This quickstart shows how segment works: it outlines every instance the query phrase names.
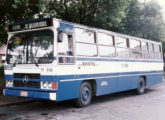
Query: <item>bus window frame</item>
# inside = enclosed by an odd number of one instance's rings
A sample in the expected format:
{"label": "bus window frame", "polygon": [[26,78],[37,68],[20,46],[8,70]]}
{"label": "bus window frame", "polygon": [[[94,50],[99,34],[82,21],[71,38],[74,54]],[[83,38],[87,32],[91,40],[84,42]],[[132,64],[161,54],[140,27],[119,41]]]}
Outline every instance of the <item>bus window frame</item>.
{"label": "bus window frame", "polygon": [[[77,41],[76,40],[76,36],[75,38],[75,52],[76,58],[77,56],[84,57],[98,57],[98,48],[97,41],[98,43],[97,31],[95,30],[90,29],[92,30],[87,29],[89,28],[85,28],[77,27],[77,26],[73,29],[75,30],[76,28],[90,31],[94,33],[94,43],[83,42]],[[78,55],[77,52],[77,48],[76,43],[85,44],[96,45],[96,55],[95,56],[83,55]],[[75,37],[76,35],[75,31],[74,30]]]}
{"label": "bus window frame", "polygon": [[[136,41],[140,42],[140,48],[139,49],[137,48],[131,48],[131,44],[128,45],[130,45],[131,58],[134,59],[139,60],[145,58],[143,56],[142,45],[142,41],[139,39],[134,38],[130,38],[129,41],[129,43],[132,43],[130,41],[133,40],[131,41]],[[131,52],[135,51],[133,50],[140,51],[141,55],[141,58],[137,59],[139,58],[133,58],[133,53]]]}
{"label": "bus window frame", "polygon": [[[98,54],[99,58],[100,57],[113,59],[117,57],[116,52],[115,39],[115,35],[111,33],[101,32],[103,31],[98,31],[97,34],[97,40]],[[106,56],[102,56],[100,53],[100,49],[99,48],[100,46],[111,47],[113,47],[115,50],[115,56],[114,57]],[[98,33],[106,34],[110,36],[112,36],[112,40],[113,44],[111,45],[100,44],[99,41],[98,37]]]}
{"label": "bus window frame", "polygon": [[[132,55],[130,49],[130,38],[128,36],[124,36],[116,34],[115,37],[115,44],[116,55],[116,59],[132,59]],[[117,49],[120,48],[125,48],[129,50],[129,57],[119,57],[117,54]],[[121,47],[116,45],[117,44],[116,40],[116,36],[117,37],[125,38],[126,42],[126,47]]]}

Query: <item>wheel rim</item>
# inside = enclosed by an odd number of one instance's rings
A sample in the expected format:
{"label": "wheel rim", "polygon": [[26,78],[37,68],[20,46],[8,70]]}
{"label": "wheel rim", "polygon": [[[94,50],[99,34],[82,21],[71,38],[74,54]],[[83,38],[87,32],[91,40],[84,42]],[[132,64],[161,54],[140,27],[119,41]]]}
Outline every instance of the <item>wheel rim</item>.
{"label": "wheel rim", "polygon": [[140,86],[140,88],[141,93],[144,89],[144,82],[142,81],[141,80],[140,84],[139,88]]}
{"label": "wheel rim", "polygon": [[90,96],[90,91],[88,87],[84,87],[82,91],[82,100],[85,102],[89,100]]}

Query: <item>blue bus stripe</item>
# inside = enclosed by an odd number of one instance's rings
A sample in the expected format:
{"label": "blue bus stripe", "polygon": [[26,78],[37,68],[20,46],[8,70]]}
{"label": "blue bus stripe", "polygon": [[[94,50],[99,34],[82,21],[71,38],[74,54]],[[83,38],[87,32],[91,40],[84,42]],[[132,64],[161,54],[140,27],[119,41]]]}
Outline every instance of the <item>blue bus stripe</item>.
{"label": "blue bus stripe", "polygon": [[111,61],[122,62],[120,61],[125,62],[162,62],[163,64],[163,61],[161,60],[135,60],[131,59],[133,60],[129,59],[110,59],[106,58],[108,59],[102,58],[77,58],[77,61]]}

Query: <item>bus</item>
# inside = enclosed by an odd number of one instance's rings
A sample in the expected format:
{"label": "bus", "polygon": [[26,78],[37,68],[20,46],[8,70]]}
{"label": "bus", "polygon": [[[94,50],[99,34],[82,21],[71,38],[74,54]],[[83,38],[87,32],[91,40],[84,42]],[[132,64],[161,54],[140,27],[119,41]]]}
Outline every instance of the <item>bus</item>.
{"label": "bus", "polygon": [[74,100],[77,106],[82,107],[87,106],[91,101],[93,96],[97,96],[130,90],[136,90],[138,94],[142,94],[145,92],[145,88],[162,82],[163,78],[163,60],[162,47],[161,43],[136,37],[87,26],[73,23],[54,18],[44,18],[40,19],[37,19],[14,23],[8,26],[8,41],[5,66],[5,75],[6,85],[3,94],[9,96],[17,96],[38,99],[52,100],[53,101]]}

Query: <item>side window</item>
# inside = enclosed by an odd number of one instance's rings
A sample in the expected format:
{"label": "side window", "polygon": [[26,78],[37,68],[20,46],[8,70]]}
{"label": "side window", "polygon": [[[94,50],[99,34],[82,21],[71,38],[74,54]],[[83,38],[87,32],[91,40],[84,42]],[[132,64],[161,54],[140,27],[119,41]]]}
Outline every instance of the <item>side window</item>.
{"label": "side window", "polygon": [[107,57],[114,58],[116,56],[115,53],[115,48],[114,47],[106,46],[99,46],[99,52],[101,57]]}
{"label": "side window", "polygon": [[131,39],[130,42],[130,48],[133,49],[139,49],[140,51],[141,47],[141,44],[139,40],[137,40]]}
{"label": "side window", "polygon": [[154,59],[155,58],[154,55],[155,57],[154,52],[154,45],[152,43],[148,43],[149,47],[149,53],[150,59]]}
{"label": "side window", "polygon": [[115,40],[116,46],[116,53],[118,58],[130,58],[129,42],[129,40],[127,38],[116,36]]}
{"label": "side window", "polygon": [[130,39],[130,46],[132,54],[132,58],[135,59],[141,59],[142,57],[141,44],[142,43],[138,40]]}
{"label": "side window", "polygon": [[142,50],[144,51],[148,51],[148,43],[146,42],[141,42],[142,44]]}
{"label": "side window", "polygon": [[94,56],[97,56],[97,50],[96,41],[95,32],[91,30],[87,29],[75,28],[76,48],[76,54],[79,56],[92,56],[90,57]]}
{"label": "side window", "polygon": [[124,48],[128,47],[128,45],[127,41],[128,43],[127,39],[122,37],[116,36],[115,40],[117,48],[118,47],[126,47]]}
{"label": "side window", "polygon": [[82,56],[97,56],[97,49],[96,45],[83,43],[76,43],[76,47],[77,55]]}
{"label": "side window", "polygon": [[142,43],[141,47],[142,45],[142,50],[143,58],[145,59],[149,59],[148,44],[147,42],[140,42]]}
{"label": "side window", "polygon": [[108,45],[113,46],[114,44],[114,37],[111,35],[110,35],[103,33],[98,33],[98,44],[103,45]]}
{"label": "side window", "polygon": [[117,56],[120,58],[130,58],[130,52],[128,48],[116,48]]}
{"label": "side window", "polygon": [[75,38],[77,42],[81,42],[90,43],[95,43],[95,35],[94,31],[84,29],[76,28],[75,29]]}
{"label": "side window", "polygon": [[98,41],[99,47],[98,45],[99,55],[102,57],[108,57],[112,58],[116,57],[115,49],[114,44],[114,36],[104,33],[98,33]]}
{"label": "side window", "polygon": [[74,63],[74,56],[73,41],[73,35],[69,35],[65,33],[61,32],[59,32],[58,37],[58,54],[59,58],[58,59],[59,63]]}
{"label": "side window", "polygon": [[155,45],[154,43],[154,49],[155,59],[161,59],[162,58],[161,47],[160,45]]}

